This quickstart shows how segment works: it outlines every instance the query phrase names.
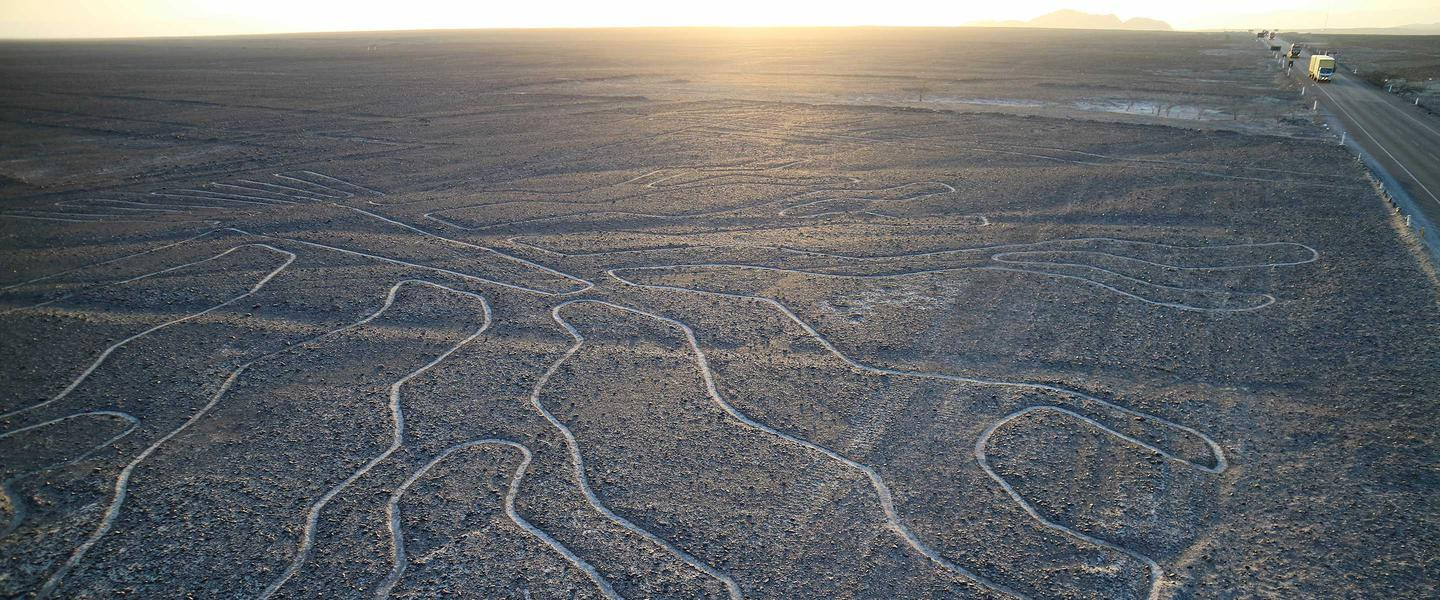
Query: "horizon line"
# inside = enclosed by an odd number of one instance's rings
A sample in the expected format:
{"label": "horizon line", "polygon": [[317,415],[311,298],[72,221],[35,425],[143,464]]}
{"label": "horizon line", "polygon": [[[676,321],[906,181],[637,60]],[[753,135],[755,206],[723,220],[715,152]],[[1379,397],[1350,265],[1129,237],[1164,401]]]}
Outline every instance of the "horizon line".
{"label": "horizon line", "polygon": [[[358,29],[274,31],[242,33],[156,34],[97,36],[65,36],[19,37],[0,36],[0,42],[48,42],[123,41],[218,38],[249,38],[308,35],[489,31],[564,31],[650,29],[730,29],[734,30],[825,29],[1027,29],[1061,31],[1090,31],[1148,33],[1202,33],[1255,32],[1258,28],[1185,28],[1153,29],[1052,27],[1026,25],[995,25],[969,23],[950,25],[860,24],[839,24],[807,25],[797,24],[741,25],[670,24],[664,25],[579,25],[460,27],[448,27],[396,29]],[[1406,26],[1392,27],[1350,28],[1357,30],[1374,30],[1378,29],[1403,30]],[[1422,33],[1396,33],[1395,35],[1438,35]],[[1307,32],[1306,27],[1294,32]]]}

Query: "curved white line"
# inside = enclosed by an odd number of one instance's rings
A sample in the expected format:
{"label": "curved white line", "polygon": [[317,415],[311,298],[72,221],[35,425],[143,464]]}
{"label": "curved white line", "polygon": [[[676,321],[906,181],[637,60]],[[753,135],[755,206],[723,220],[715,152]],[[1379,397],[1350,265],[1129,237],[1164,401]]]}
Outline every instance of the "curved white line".
{"label": "curved white line", "polygon": [[419,264],[401,260],[333,246],[297,239],[254,233],[231,227],[225,229],[256,237],[293,243],[372,259],[393,264],[449,275],[460,278],[541,296],[565,296],[583,293],[595,286],[591,281],[575,278],[580,281],[584,281],[586,285],[580,289],[564,292],[551,292],[503,282],[496,280],[437,267]]}
{"label": "curved white line", "polygon": [[[1093,419],[1072,411],[1060,409],[1104,430],[1128,443],[1155,453],[1165,458],[1208,473],[1218,474],[1228,470],[1228,460],[1218,443],[1208,436],[1194,429],[1151,414],[1141,412],[1076,391],[1050,385],[983,379],[936,373],[921,372],[875,367],[858,362],[846,355],[820,333],[778,301],[765,297],[705,291],[678,287],[634,283],[624,279],[611,270],[606,274],[629,286],[753,301],[769,305],[800,327],[813,339],[837,358],[858,372],[1024,389],[1050,392],[1091,402],[1122,414],[1150,421],[1165,427],[1195,436],[1206,444],[1215,462],[1213,466],[1196,463],[1153,445],[1106,427]],[[1004,488],[1029,513],[1044,525],[1083,540],[1093,540],[1106,547],[1116,548],[1151,565],[1157,566],[1152,559],[1052,522],[1039,516],[1002,478],[997,478]],[[706,375],[707,389],[715,400],[728,407],[714,386],[708,365],[691,329],[683,323],[642,311],[615,306],[620,309],[652,316],[682,328]],[[1022,410],[992,424],[977,442],[977,459],[993,479],[997,477],[983,460],[984,456],[983,444],[1000,425],[1028,411]],[[1154,600],[1163,581],[1163,571],[1153,567],[1149,598]],[[809,444],[805,442],[756,423],[760,427],[785,437]]]}
{"label": "curved white line", "polygon": [[[843,194],[880,194],[914,186],[921,186],[938,185],[944,187],[944,190],[890,199],[856,195],[842,195],[835,197],[823,198],[789,206],[779,211],[776,215],[783,216],[791,216],[787,213],[796,209],[823,203],[847,200],[853,200],[873,203],[878,201],[895,202],[915,200],[956,192],[956,188],[943,182],[933,181],[923,181],[903,184],[886,188],[859,190],[818,190],[796,196],[798,198],[836,192]],[[834,213],[821,213],[809,215],[796,215],[802,218],[812,218]]]}
{"label": "curved white line", "polygon": [[0,434],[0,439],[59,423],[71,419],[86,416],[108,416],[126,421],[130,424],[125,430],[73,458],[48,465],[15,475],[0,483],[0,497],[8,498],[12,509],[12,513],[8,523],[0,532],[0,539],[19,528],[25,518],[25,502],[13,493],[12,484],[17,481],[40,473],[74,464],[84,460],[101,449],[107,447],[132,433],[138,426],[139,420],[131,414],[118,411],[98,410],[71,414]]}
{"label": "curved white line", "polygon": [[740,600],[743,596],[738,584],[732,578],[652,533],[611,511],[596,495],[590,485],[578,441],[572,431],[548,410],[540,399],[543,389],[562,365],[581,349],[585,338],[558,314],[561,308],[579,300],[572,300],[558,305],[551,310],[552,319],[566,330],[575,341],[567,351],[548,368],[537,381],[530,394],[530,401],[535,410],[551,424],[564,438],[571,457],[574,476],[580,489],[590,505],[612,521],[658,545],[699,571],[722,582],[726,586],[731,600]]}
{"label": "curved white line", "polygon": [[487,252],[501,258],[582,284],[582,289],[588,289],[594,285],[587,280],[562,272],[547,266],[488,247],[474,244],[442,236],[419,228],[415,226],[362,209],[336,204],[332,205],[338,207],[348,209],[429,237],[437,239],[463,247]]}
{"label": "curved white line", "polygon": [[295,254],[264,244],[251,243],[239,245],[212,257],[176,266],[114,283],[124,284],[218,259],[244,247],[258,247],[284,255],[286,258],[280,266],[271,271],[245,292],[209,308],[153,326],[110,345],[83,371],[58,393],[50,398],[23,408],[17,409],[0,415],[0,420],[43,407],[63,399],[78,387],[116,351],[130,342],[167,327],[199,317],[239,301],[257,292],[296,259]]}
{"label": "curved white line", "polygon": [[[950,374],[900,370],[867,365],[852,359],[809,324],[781,303],[771,298],[741,294],[708,291],[674,286],[636,283],[623,278],[616,271],[629,269],[612,269],[606,271],[607,275],[626,285],[637,288],[662,290],[735,299],[766,304],[793,322],[824,348],[852,368],[865,373],[892,375],[965,383],[1047,391],[1082,399],[1131,416],[1150,420],[1161,425],[1196,436],[1205,442],[1216,462],[1214,467],[1196,466],[1209,472],[1220,473],[1228,469],[1228,462],[1221,447],[1209,437],[1194,429],[1151,414],[1141,412],[1076,391],[1051,385],[1026,383],[968,377]],[[1169,459],[1190,464],[1196,464],[1160,448],[1145,444],[1146,448],[1159,453]]]}
{"label": "curved white line", "polygon": [[407,279],[394,284],[387,294],[385,302],[378,310],[350,324],[317,335],[263,355],[238,367],[227,376],[210,400],[181,425],[153,443],[128,463],[117,478],[112,499],[96,529],[50,577],[35,596],[38,600],[48,597],[70,571],[83,560],[85,556],[112,528],[127,497],[129,482],[135,469],[164,444],[203,418],[223,397],[244,372],[254,364],[304,345],[318,341],[366,324],[381,316],[393,303],[398,288],[405,283],[413,282],[437,285],[433,283]]}
{"label": "curved white line", "polygon": [[[1072,265],[1106,273],[1146,287],[1184,292],[1226,294],[1256,298],[1261,300],[1260,304],[1233,308],[1215,308],[1155,300],[1086,277],[1038,270],[999,266],[974,266],[950,267],[871,275],[837,274],[766,266],[722,263],[695,263],[689,264],[626,267],[607,271],[641,271],[692,268],[710,269],[716,268],[797,274],[815,278],[868,280],[885,279],[899,279],[921,275],[974,271],[991,271],[1024,273],[1059,279],[1073,280],[1148,304],[1187,311],[1217,313],[1248,312],[1261,309],[1274,303],[1277,299],[1269,294],[1171,286],[1152,283],[1098,267],[1077,264]],[[1043,263],[1050,265],[1067,265],[1067,263]]]}
{"label": "curved white line", "polygon": [[46,280],[73,272],[95,267],[102,266],[166,249],[210,235],[221,230],[213,229],[191,237],[162,245],[142,251],[99,262],[76,267],[20,282],[0,287],[0,291],[3,291]]}
{"label": "curved white line", "polygon": [[439,463],[457,451],[482,445],[503,445],[520,451],[523,459],[512,475],[504,502],[505,513],[517,526],[549,546],[574,566],[584,572],[596,586],[603,596],[611,600],[622,600],[610,585],[590,564],[545,532],[521,517],[515,509],[515,501],[519,493],[520,484],[532,460],[532,452],[524,445],[508,440],[489,438],[463,443],[447,448],[412,474],[391,495],[386,509],[392,543],[392,569],[378,587],[375,597],[387,599],[407,568],[403,531],[399,511],[399,502],[412,485]]}
{"label": "curved white line", "polygon": [[[985,448],[996,430],[1017,418],[1038,411],[1057,412],[1079,420],[1131,445],[1154,450],[1149,445],[1108,427],[1095,420],[1073,411],[1060,407],[1045,405],[1033,405],[1012,413],[992,423],[977,439],[974,449],[974,455],[979,465],[1028,515],[1045,526],[1080,540],[1125,554],[1147,565],[1151,578],[1147,600],[1158,600],[1163,579],[1163,569],[1156,561],[1147,556],[1121,546],[1058,523],[1043,516],[1005,479],[996,472],[989,463]],[[1186,462],[1188,466],[1204,469],[1204,467]]]}
{"label": "curved white line", "polygon": [[480,295],[420,280],[405,280],[391,288],[382,312],[393,304],[396,293],[404,283],[422,284],[476,299],[480,302],[483,315],[483,324],[472,333],[434,358],[428,363],[404,376],[390,385],[388,394],[389,402],[388,408],[392,424],[391,442],[388,447],[325,493],[309,507],[301,539],[290,564],[283,573],[268,585],[258,597],[262,600],[269,598],[294,576],[309,558],[313,548],[318,519],[325,506],[336,496],[353,483],[396,452],[403,445],[405,436],[405,417],[400,398],[401,388],[408,382],[431,369],[484,333],[492,325],[492,313],[489,303]]}

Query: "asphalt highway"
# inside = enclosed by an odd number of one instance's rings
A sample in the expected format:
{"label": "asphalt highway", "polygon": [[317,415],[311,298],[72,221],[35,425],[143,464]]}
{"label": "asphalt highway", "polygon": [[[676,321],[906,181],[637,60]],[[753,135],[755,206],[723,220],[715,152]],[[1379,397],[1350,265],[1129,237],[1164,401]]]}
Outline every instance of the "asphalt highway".
{"label": "asphalt highway", "polygon": [[1402,186],[1431,223],[1440,224],[1440,121],[1394,95],[1388,94],[1355,76],[1337,72],[1332,81],[1318,84],[1309,80],[1306,73],[1309,58],[1307,54],[1295,60],[1295,69],[1291,72],[1307,84],[1306,95],[1328,109],[1339,121],[1348,135]]}

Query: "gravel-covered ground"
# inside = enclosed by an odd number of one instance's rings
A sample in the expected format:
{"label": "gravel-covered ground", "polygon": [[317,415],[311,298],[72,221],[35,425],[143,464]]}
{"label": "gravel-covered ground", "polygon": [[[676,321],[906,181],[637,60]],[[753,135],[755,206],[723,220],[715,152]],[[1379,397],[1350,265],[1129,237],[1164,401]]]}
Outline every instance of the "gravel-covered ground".
{"label": "gravel-covered ground", "polygon": [[1436,282],[1357,163],[1298,107],[1251,36],[1217,34],[861,29],[832,31],[574,31],[403,33],[3,45],[0,97],[0,595],[20,597],[935,598],[1429,598],[1437,595],[1440,315]]}

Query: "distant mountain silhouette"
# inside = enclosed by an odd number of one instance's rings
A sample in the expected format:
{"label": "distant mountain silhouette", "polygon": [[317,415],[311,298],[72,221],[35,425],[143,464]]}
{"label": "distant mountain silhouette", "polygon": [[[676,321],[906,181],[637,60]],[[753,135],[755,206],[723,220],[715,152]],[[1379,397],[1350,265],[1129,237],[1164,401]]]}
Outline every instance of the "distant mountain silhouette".
{"label": "distant mountain silhouette", "polygon": [[1172,30],[1171,26],[1166,22],[1154,19],[1137,17],[1123,21],[1113,14],[1092,14],[1074,10],[1062,9],[1036,17],[1027,21],[981,21],[968,24],[972,26],[1005,27],[1024,27],[1085,29],[1164,30]]}

